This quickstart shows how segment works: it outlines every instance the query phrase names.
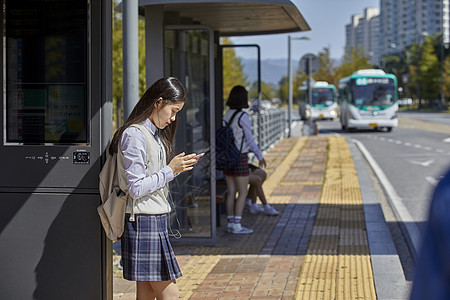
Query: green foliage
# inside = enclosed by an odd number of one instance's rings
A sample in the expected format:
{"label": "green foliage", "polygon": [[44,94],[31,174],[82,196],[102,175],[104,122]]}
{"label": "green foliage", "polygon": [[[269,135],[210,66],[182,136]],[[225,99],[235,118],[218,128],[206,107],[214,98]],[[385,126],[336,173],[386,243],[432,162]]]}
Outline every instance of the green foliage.
{"label": "green foliage", "polygon": [[373,65],[369,63],[369,57],[365,52],[363,48],[357,47],[351,49],[349,54],[345,54],[343,63],[335,69],[335,77],[339,79],[350,75],[354,72],[361,69],[369,69],[373,68]]}
{"label": "green foliage", "polygon": [[[241,60],[236,55],[234,48],[229,48],[225,47],[223,50],[223,98],[225,103],[232,88],[236,85],[241,85],[245,87],[249,85],[247,78],[243,71],[243,66]],[[223,45],[232,45],[232,42],[228,38],[224,38],[221,43]]]}
{"label": "green foliage", "polygon": [[[112,52],[112,70],[113,74],[112,79],[113,113],[113,131],[123,124],[123,54],[122,31],[122,21],[121,14],[113,10]],[[143,20],[139,20],[138,26],[139,68],[139,94],[141,95],[146,91],[145,54],[145,23]],[[113,8],[119,3],[114,1]]]}
{"label": "green foliage", "polygon": [[450,97],[450,56],[447,56],[444,61],[444,75],[443,73],[444,81],[444,92],[446,97]]}
{"label": "green foliage", "polygon": [[[301,72],[299,68],[297,68],[297,69],[293,75],[292,81],[293,103],[298,103],[300,99],[300,95],[301,93],[300,88],[306,80],[307,79],[307,75]],[[280,83],[279,98],[284,100],[287,104],[288,96],[288,78],[289,77],[285,76],[280,80]]]}
{"label": "green foliage", "polygon": [[325,48],[324,47],[323,52],[319,52],[318,56],[320,63],[320,67],[319,71],[315,74],[313,75],[313,79],[317,81],[326,81],[331,84],[334,84],[336,87],[339,79],[335,77],[334,67],[334,63],[332,59],[330,57],[330,50],[329,48]]}
{"label": "green foliage", "polygon": [[420,61],[420,73],[419,78],[421,85],[421,97],[425,99],[431,100],[438,99],[440,94],[440,64],[438,59],[434,51],[433,43],[431,38],[426,38],[421,50]]}
{"label": "green foliage", "polygon": [[[276,94],[275,89],[274,87],[269,84],[265,82],[261,82],[261,89],[262,99],[270,99],[274,98]],[[249,91],[249,97],[250,99],[254,99],[258,98],[258,91],[257,82],[255,81],[252,85]]]}
{"label": "green foliage", "polygon": [[112,85],[113,109],[113,133],[123,122],[123,105],[122,101],[123,97],[123,75],[123,62],[122,39],[122,21],[117,12],[113,11],[113,19],[112,42]]}

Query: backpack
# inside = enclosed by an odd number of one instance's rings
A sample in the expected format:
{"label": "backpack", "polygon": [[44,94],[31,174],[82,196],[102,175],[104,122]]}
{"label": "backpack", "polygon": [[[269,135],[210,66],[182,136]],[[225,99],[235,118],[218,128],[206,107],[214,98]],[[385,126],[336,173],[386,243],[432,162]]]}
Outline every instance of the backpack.
{"label": "backpack", "polygon": [[[99,175],[99,190],[102,203],[97,207],[97,211],[100,217],[101,222],[106,235],[111,241],[119,241],[124,231],[126,208],[127,207],[128,191],[126,194],[120,189],[117,162],[117,153],[112,154],[114,155],[109,154],[105,163]],[[140,129],[142,132],[141,124],[132,124],[131,126]],[[147,156],[148,156],[150,144],[146,138],[147,146]],[[132,212],[129,220],[134,222],[134,213]]]}
{"label": "backpack", "polygon": [[[220,127],[216,132],[216,168],[219,170],[228,170],[233,168],[239,164],[241,157],[241,153],[244,137],[242,140],[241,145],[239,150],[235,144],[235,140],[232,128],[230,127],[235,116],[241,110],[237,110],[232,116],[228,123],[224,121],[225,125]],[[241,116],[244,114],[242,112]]]}
{"label": "backpack", "polygon": [[117,165],[117,153],[112,154],[114,155],[109,154],[105,163],[99,175],[99,188],[102,204],[96,208],[100,218],[101,222],[106,235],[111,241],[118,241],[122,235],[124,230],[126,208],[127,204],[128,193],[126,194],[120,189],[119,184]]}

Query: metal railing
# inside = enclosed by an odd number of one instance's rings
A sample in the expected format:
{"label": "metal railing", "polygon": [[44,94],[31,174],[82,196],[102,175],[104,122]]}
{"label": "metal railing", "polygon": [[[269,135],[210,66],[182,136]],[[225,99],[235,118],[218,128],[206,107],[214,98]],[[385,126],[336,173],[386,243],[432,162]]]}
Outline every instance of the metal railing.
{"label": "metal railing", "polygon": [[263,114],[259,114],[260,120],[260,129],[258,126],[258,113],[249,114],[252,125],[252,132],[256,143],[259,147],[262,152],[270,148],[270,146],[274,144],[282,138],[286,137],[287,121],[287,111],[282,109],[275,108],[271,108],[265,110]]}

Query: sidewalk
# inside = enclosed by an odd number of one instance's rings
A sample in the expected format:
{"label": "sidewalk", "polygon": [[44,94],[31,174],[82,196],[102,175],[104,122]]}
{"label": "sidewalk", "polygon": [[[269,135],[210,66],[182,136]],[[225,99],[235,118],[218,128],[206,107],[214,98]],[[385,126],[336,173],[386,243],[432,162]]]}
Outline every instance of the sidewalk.
{"label": "sidewalk", "polygon": [[[248,213],[243,214],[243,225],[255,229],[254,234],[242,236],[226,233],[226,225],[218,227],[217,247],[177,244],[173,245],[184,276],[178,280],[181,299],[408,299],[405,290],[389,291],[389,282],[373,275],[398,278],[398,260],[395,256],[395,248],[386,250],[385,245],[393,244],[384,229],[382,212],[365,208],[362,193],[368,187],[361,188],[351,150],[345,137],[304,137],[283,139],[265,155],[268,175],[264,188],[270,203],[280,212],[280,216],[252,215]],[[123,280],[118,271],[114,278],[114,299],[135,299],[134,283]],[[221,224],[226,224],[226,216],[222,215]],[[391,265],[397,268],[393,277]],[[377,264],[374,269],[373,260]]]}

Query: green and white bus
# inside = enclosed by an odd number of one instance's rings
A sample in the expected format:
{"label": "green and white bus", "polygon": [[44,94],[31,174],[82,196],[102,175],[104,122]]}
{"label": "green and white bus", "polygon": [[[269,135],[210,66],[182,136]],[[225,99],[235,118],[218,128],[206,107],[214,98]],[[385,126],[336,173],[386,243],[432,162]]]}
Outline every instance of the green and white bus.
{"label": "green and white bus", "polygon": [[312,107],[310,106],[308,98],[308,91],[306,87],[301,88],[304,92],[299,108],[299,111],[301,119],[304,120],[311,118],[312,120],[325,119],[331,119],[337,118],[338,114],[338,106],[337,102],[338,98],[337,90],[335,86],[325,81],[318,81],[314,83],[312,90]]}
{"label": "green and white bus", "polygon": [[398,127],[398,121],[397,116],[398,106],[397,101],[398,101],[397,78],[392,74],[386,74],[383,70],[377,69],[365,69],[354,72],[351,76],[343,78],[339,81],[339,98],[340,120],[343,130],[364,129],[385,129],[390,132],[393,127]]}

